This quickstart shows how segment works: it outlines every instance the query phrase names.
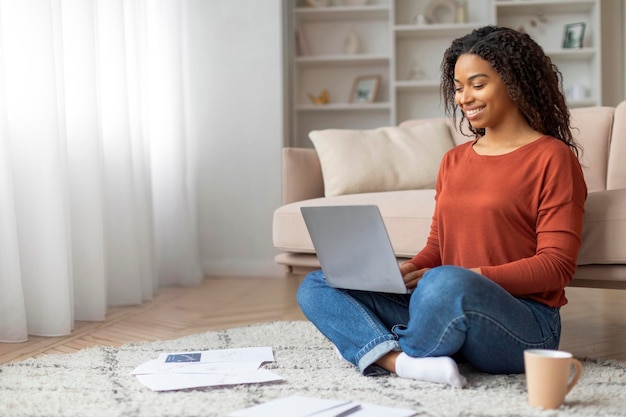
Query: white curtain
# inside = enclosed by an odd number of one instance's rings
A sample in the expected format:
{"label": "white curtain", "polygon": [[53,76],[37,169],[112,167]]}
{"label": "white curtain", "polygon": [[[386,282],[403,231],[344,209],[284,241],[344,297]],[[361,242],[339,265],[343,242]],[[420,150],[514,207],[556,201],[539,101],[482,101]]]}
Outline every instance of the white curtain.
{"label": "white curtain", "polygon": [[185,52],[185,4],[183,0],[0,0],[0,342],[26,341],[28,335],[56,336],[71,333],[74,320],[104,320],[107,306],[137,304],[150,299],[161,285],[197,285],[202,279],[197,247],[195,211],[195,171],[191,156],[193,149],[186,135]]}

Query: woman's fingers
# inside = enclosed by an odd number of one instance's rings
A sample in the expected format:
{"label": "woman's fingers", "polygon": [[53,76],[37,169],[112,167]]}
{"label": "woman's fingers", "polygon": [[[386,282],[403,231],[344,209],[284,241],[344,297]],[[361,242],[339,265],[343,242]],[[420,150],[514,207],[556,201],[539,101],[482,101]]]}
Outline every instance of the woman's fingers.
{"label": "woman's fingers", "polygon": [[409,289],[416,288],[417,285],[419,281],[422,277],[427,270],[428,272],[428,268],[424,268],[416,271],[409,272],[403,275],[403,279],[405,283],[405,286]]}

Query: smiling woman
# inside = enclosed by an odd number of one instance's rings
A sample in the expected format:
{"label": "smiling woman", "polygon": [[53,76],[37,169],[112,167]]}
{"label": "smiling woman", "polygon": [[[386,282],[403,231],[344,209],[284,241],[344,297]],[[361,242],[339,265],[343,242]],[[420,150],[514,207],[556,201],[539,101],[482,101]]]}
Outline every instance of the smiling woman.
{"label": "smiling woman", "polygon": [[[461,126],[468,123],[475,139],[448,150],[441,160],[436,183],[435,208],[426,245],[411,259],[400,267],[409,295],[355,290],[330,286],[322,269],[308,274],[298,291],[298,300],[303,312],[336,347],[342,357],[359,368],[363,375],[375,376],[395,372],[399,377],[446,384],[460,389],[466,382],[453,359],[461,358],[476,368],[489,373],[524,373],[523,351],[531,348],[558,349],[561,334],[560,307],[566,304],[565,289],[575,273],[587,189],[569,128],[569,113],[559,86],[559,75],[541,49],[528,35],[502,27],[486,26],[455,40],[445,52],[442,65],[442,94],[449,116],[461,111]],[[350,262],[364,262],[352,256]]]}

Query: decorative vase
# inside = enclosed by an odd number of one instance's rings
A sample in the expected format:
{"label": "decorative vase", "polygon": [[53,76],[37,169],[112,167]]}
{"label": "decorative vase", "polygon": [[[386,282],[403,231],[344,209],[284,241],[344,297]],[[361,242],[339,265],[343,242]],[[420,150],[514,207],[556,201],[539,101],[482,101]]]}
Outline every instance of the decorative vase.
{"label": "decorative vase", "polygon": [[352,55],[359,53],[360,49],[360,40],[355,30],[354,29],[349,32],[344,41],[344,53]]}

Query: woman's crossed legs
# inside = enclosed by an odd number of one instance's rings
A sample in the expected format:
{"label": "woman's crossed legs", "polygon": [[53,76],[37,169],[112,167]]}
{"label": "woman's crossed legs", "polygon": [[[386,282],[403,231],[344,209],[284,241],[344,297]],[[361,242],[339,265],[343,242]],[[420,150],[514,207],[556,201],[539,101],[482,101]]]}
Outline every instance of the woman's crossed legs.
{"label": "woman's crossed legs", "polygon": [[465,382],[451,356],[458,354],[479,370],[492,373],[523,373],[523,350],[530,348],[558,348],[560,325],[558,309],[550,308],[535,302],[516,298],[488,279],[464,268],[445,266],[427,271],[412,295],[377,293],[332,288],[328,286],[322,271],[314,271],[306,277],[298,291],[298,302],[305,315],[337,348],[345,359],[357,366],[364,375],[378,375],[393,371],[402,377],[445,383],[459,387]]}

